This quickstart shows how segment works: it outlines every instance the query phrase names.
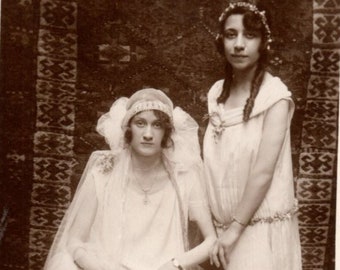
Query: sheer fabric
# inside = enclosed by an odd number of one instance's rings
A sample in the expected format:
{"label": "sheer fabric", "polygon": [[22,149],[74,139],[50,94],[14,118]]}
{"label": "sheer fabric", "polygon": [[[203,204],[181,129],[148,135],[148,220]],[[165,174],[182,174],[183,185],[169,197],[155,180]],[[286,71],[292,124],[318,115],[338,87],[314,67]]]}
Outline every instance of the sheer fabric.
{"label": "sheer fabric", "polygon": [[202,165],[197,134],[198,125],[189,115],[179,108],[174,109],[173,118],[175,130],[171,137],[174,143],[174,148],[164,149],[162,159],[168,175],[168,183],[161,189],[149,194],[152,205],[143,205],[141,194],[131,188],[128,172],[130,168],[131,154],[129,146],[124,145],[123,134],[120,124],[122,120],[127,99],[121,98],[114,103],[109,113],[102,116],[98,123],[98,130],[104,136],[111,147],[111,151],[97,151],[92,154],[85,169],[72,202],[61,224],[48,256],[45,266],[46,270],[66,270],[78,269],[75,261],[78,249],[83,249],[98,262],[99,269],[107,270],[128,269],[149,270],[156,269],[177,255],[185,251],[187,244],[187,223],[189,217],[195,220],[201,215],[209,215],[209,210],[206,194],[202,182]]}
{"label": "sheer fabric", "polygon": [[[288,126],[289,128],[294,109],[294,105],[291,99],[291,94],[279,78],[274,77],[267,73],[264,78],[264,82],[256,99],[251,117],[247,123],[243,122],[243,107],[228,110],[224,110],[224,104],[218,104],[216,100],[222,91],[223,81],[217,81],[210,90],[208,96],[208,106],[210,121],[204,139],[204,158],[206,175],[210,203],[216,223],[229,225],[241,199],[246,183],[256,160],[262,134],[264,121],[267,110],[281,99],[287,100],[290,104]],[[287,127],[284,143],[276,166],[271,185],[262,203],[254,216],[253,220],[262,220],[246,228],[231,255],[228,270],[255,269],[271,270],[275,269],[282,270],[301,270],[301,263],[300,246],[297,221],[295,216],[288,216],[286,213],[294,209],[295,204],[290,141],[290,131]],[[281,221],[266,222],[272,217],[279,217],[283,215]],[[218,233],[223,232],[219,228]],[[287,218],[283,218],[285,214]]]}

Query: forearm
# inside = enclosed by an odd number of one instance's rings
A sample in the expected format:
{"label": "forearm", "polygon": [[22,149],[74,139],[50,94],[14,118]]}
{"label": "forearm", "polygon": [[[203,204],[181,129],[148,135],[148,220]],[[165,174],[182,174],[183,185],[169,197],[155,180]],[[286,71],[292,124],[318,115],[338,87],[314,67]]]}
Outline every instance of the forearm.
{"label": "forearm", "polygon": [[183,268],[187,268],[187,267],[199,264],[203,262],[209,258],[209,252],[216,239],[217,238],[213,235],[206,237],[204,241],[201,244],[190,250],[175,258],[179,261],[179,262]]}
{"label": "forearm", "polygon": [[236,209],[234,218],[239,222],[244,224],[248,224],[262,203],[267,193],[272,181],[272,173],[263,174],[259,173],[251,176],[247,183],[241,200],[238,205]]}
{"label": "forearm", "polygon": [[270,187],[280,153],[287,133],[287,125],[289,102],[282,100],[273,106],[267,113],[263,129],[263,133],[257,156],[256,161],[250,174],[241,200],[235,212],[236,218],[243,223],[247,224],[251,219],[262,203]]}

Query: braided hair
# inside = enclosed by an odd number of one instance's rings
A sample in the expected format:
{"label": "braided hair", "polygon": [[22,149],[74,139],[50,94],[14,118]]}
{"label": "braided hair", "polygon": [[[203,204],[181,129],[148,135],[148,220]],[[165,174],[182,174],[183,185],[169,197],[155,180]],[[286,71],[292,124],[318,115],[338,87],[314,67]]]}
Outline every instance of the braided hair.
{"label": "braided hair", "polygon": [[[246,7],[239,6],[231,10],[224,15],[225,19],[220,22],[220,32],[216,40],[216,46],[219,53],[224,56],[224,52],[223,35],[225,22],[230,15],[235,14],[239,14],[244,15],[243,22],[246,29],[254,31],[260,31],[262,39],[260,50],[260,55],[253,79],[252,79],[250,95],[247,100],[243,110],[243,120],[248,121],[254,105],[255,99],[258,93],[264,77],[266,64],[268,56],[268,44],[265,38],[266,34],[266,30],[259,16],[250,10]],[[225,70],[225,77],[223,85],[223,89],[220,95],[217,99],[217,103],[225,103],[230,95],[230,91],[233,80],[233,69],[230,63],[226,61]]]}

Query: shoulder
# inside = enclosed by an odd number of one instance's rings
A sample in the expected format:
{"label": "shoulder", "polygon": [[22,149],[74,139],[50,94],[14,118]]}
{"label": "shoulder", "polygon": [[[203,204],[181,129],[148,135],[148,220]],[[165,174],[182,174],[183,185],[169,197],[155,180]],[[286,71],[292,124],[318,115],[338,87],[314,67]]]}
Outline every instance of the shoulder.
{"label": "shoulder", "polygon": [[115,156],[113,154],[110,150],[104,150],[100,151],[94,151],[91,155],[89,161],[89,162],[93,164],[94,169],[95,169],[104,174],[110,172],[113,168]]}
{"label": "shoulder", "polygon": [[288,114],[289,110],[290,102],[286,99],[282,99],[278,101],[269,108],[267,114],[284,115]]}
{"label": "shoulder", "polygon": [[217,81],[211,86],[211,87],[208,92],[208,99],[214,98],[215,99],[219,96],[223,88],[223,86],[224,80],[222,79]]}
{"label": "shoulder", "polygon": [[292,94],[289,90],[286,84],[278,77],[272,75],[268,72],[266,72],[264,78],[263,82],[260,89],[259,93],[256,99],[256,102],[261,105],[265,105],[265,107],[270,107],[275,104],[280,100],[287,100],[291,103],[293,103]]}
{"label": "shoulder", "polygon": [[268,72],[266,72],[264,78],[262,85],[263,88],[270,88],[272,92],[274,92],[284,94],[290,96],[291,96],[291,92],[289,90],[287,86],[279,77],[275,76]]}

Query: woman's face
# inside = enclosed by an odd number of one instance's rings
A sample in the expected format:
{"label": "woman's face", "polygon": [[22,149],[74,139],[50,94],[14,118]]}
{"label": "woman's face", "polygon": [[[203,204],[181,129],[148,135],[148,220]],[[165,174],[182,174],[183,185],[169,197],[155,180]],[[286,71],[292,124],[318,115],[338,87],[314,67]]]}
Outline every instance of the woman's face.
{"label": "woman's face", "polygon": [[162,124],[160,120],[156,116],[153,111],[144,111],[137,114],[132,118],[130,126],[132,135],[132,139],[130,144],[132,149],[136,154],[141,156],[148,157],[160,154],[162,150],[161,143],[165,132]]}
{"label": "woman's face", "polygon": [[257,31],[252,31],[245,29],[243,23],[243,19],[244,15],[240,14],[233,14],[228,17],[225,22],[224,27],[223,40],[225,56],[227,60],[235,70],[244,71],[251,69],[257,65],[258,60],[260,56],[261,37],[261,33]]}

